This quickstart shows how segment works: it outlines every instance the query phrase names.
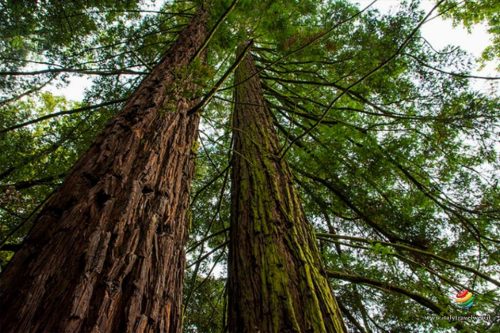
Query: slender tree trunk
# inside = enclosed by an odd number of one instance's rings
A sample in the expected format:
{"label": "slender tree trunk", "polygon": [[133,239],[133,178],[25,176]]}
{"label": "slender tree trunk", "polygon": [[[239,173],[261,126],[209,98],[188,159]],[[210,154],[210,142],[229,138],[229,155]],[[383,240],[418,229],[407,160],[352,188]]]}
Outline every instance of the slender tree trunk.
{"label": "slender tree trunk", "polygon": [[346,332],[339,309],[321,266],[318,249],[312,231],[305,218],[299,199],[292,185],[292,175],[285,161],[277,159],[278,141],[269,112],[265,104],[261,86],[252,57],[248,54],[236,71],[235,78],[236,85],[233,124],[234,139],[232,173],[232,197],[229,266],[229,333],[311,332]]}
{"label": "slender tree trunk", "polygon": [[47,203],[36,219],[33,228],[23,246],[16,254],[0,278],[0,331],[4,333],[53,332],[180,332],[182,291],[185,256],[184,249],[187,234],[186,211],[188,207],[190,183],[193,175],[194,161],[191,151],[195,140],[199,119],[198,115],[187,115],[187,111],[199,101],[193,99],[197,89],[190,79],[188,67],[190,60],[207,36],[206,25],[207,14],[202,8],[182,33],[160,62],[129,99],[121,113],[114,118],[95,142],[76,164],[58,191]]}

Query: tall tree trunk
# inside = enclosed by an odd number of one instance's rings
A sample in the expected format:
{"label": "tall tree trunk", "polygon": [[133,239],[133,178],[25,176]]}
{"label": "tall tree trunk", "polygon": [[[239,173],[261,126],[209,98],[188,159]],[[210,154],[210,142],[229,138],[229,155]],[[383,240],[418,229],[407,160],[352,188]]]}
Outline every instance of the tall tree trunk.
{"label": "tall tree trunk", "polygon": [[129,99],[121,112],[112,120],[90,148],[78,161],[56,194],[51,197],[36,219],[33,228],[24,244],[3,273],[0,280],[0,329],[3,333],[54,332],[180,332],[183,276],[185,259],[184,248],[187,235],[186,215],[189,199],[189,189],[193,173],[194,161],[191,151],[196,138],[199,121],[199,115],[187,115],[187,111],[198,102],[193,97],[197,88],[190,80],[188,68],[192,57],[207,37],[206,27],[207,13],[201,9],[152,72]]}
{"label": "tall tree trunk", "polygon": [[285,161],[278,159],[278,141],[269,112],[264,100],[259,77],[251,55],[247,55],[235,72],[235,107],[233,117],[233,132],[234,140],[232,170],[232,197],[229,266],[229,333],[311,332],[346,332],[339,309],[322,269],[318,249],[310,227],[307,222],[298,197],[292,185],[292,175]]}

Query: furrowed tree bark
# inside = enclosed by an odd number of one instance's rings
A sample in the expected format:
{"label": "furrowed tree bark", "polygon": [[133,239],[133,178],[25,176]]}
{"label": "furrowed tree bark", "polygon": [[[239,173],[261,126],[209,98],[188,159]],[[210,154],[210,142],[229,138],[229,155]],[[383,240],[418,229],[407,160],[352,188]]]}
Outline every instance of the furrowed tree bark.
{"label": "furrowed tree bark", "polygon": [[0,331],[4,333],[53,332],[180,332],[183,276],[185,259],[184,248],[187,235],[186,214],[189,201],[189,190],[194,168],[193,148],[200,117],[187,111],[200,101],[195,97],[197,87],[191,80],[195,66],[190,66],[190,60],[206,39],[207,12],[201,8],[160,62],[129,99],[123,109],[109,124],[69,173],[60,189],[49,200],[35,220],[33,228],[24,244],[9,264],[0,279]]}
{"label": "furrowed tree bark", "polygon": [[251,55],[247,55],[235,72],[235,107],[233,117],[232,197],[229,264],[229,287],[228,326],[231,333],[309,332],[346,332],[340,311],[321,265],[318,248],[301,206],[300,200],[293,187],[292,175],[286,162],[279,159],[278,140],[269,111],[265,103],[259,78]]}

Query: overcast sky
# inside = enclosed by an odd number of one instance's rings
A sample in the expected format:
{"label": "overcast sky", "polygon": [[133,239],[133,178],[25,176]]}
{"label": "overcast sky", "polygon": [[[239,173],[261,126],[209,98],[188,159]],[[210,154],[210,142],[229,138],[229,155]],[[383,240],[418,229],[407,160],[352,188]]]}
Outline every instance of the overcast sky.
{"label": "overcast sky", "polygon": [[[475,25],[470,34],[463,26],[453,26],[452,21],[441,17],[436,17],[423,25],[421,29],[421,34],[437,51],[449,45],[458,45],[476,58],[480,57],[482,52],[488,45],[492,44],[491,36],[487,31],[487,25]],[[396,13],[400,7],[402,1],[396,0],[378,0],[370,7],[377,9],[382,13]],[[477,89],[487,92],[494,90],[498,94],[498,81],[476,80],[473,80],[473,86]],[[495,68],[500,64],[491,62],[481,70],[479,70],[479,64],[473,74],[484,76],[490,76],[495,77],[499,75]],[[428,12],[435,6],[436,0],[421,0],[421,8],[426,12]],[[354,0],[362,7],[368,6],[374,0]]]}

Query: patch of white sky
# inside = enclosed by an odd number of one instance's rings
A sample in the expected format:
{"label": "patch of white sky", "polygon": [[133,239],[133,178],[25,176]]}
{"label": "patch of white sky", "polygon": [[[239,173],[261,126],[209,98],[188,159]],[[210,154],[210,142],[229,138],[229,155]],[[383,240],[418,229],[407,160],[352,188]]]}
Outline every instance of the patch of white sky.
{"label": "patch of white sky", "polygon": [[[92,83],[92,76],[84,75],[70,75],[65,85],[60,82],[48,86],[44,90],[52,93],[59,96],[64,96],[67,100],[81,101],[84,96],[85,90],[91,87]],[[141,9],[145,11],[140,15],[143,17],[155,15],[155,11],[159,11],[164,4],[168,2],[168,0],[145,0],[141,6]],[[37,69],[36,66],[30,69]]]}
{"label": "patch of white sky", "polygon": [[[493,43],[492,36],[488,32],[488,27],[484,24],[477,24],[469,31],[461,25],[454,25],[452,20],[435,15],[438,11],[434,11],[430,20],[423,24],[420,30],[422,37],[426,39],[436,51],[442,50],[448,46],[458,46],[467,52],[476,59],[476,64],[472,71],[471,75],[490,77],[498,77],[498,71],[496,70],[500,65],[499,61],[489,61],[483,68],[478,60],[485,48]],[[396,0],[378,0],[369,8],[376,9],[382,14],[388,14],[395,13],[403,8],[402,1]],[[493,93],[499,93],[498,81],[492,81],[480,79],[472,79],[472,87],[482,92]],[[421,0],[420,7],[426,14],[434,8],[436,1],[430,0]],[[374,1],[372,0],[355,0],[359,5],[364,8]]]}

